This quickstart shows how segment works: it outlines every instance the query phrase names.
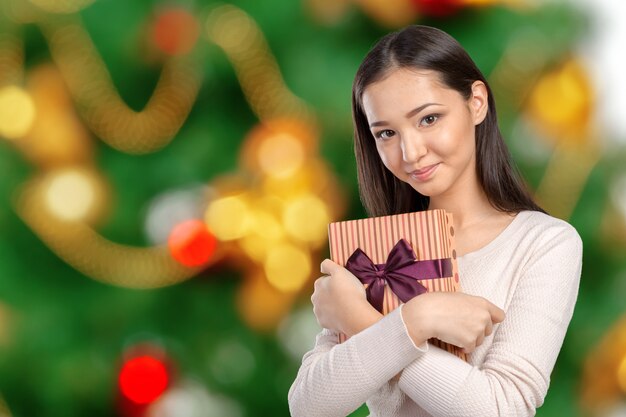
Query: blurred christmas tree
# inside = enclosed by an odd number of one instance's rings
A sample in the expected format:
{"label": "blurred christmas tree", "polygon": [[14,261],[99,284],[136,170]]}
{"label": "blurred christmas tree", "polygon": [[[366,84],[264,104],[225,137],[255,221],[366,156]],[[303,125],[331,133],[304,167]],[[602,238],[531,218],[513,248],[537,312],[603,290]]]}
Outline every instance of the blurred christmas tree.
{"label": "blurred christmas tree", "polygon": [[[326,224],[331,221],[365,216],[358,199],[351,139],[350,86],[358,64],[371,45],[388,30],[410,23],[432,24],[450,32],[468,49],[492,84],[498,100],[501,123],[518,165],[545,206],[556,216],[570,219],[585,239],[585,274],[602,272],[594,284],[583,282],[580,302],[541,415],[576,415],[582,362],[589,349],[625,307],[618,300],[600,312],[590,310],[617,281],[616,271],[625,259],[592,245],[624,245],[624,233],[598,235],[607,192],[606,173],[594,170],[600,157],[592,117],[595,92],[572,48],[583,29],[579,14],[565,5],[542,6],[500,1],[324,0],[220,3],[206,2],[3,0],[0,15],[0,309],[0,394],[0,414],[19,416],[233,416],[288,415],[287,393],[304,351],[311,347],[317,330],[308,299],[319,262],[326,256]],[[353,415],[368,414],[364,406]]]}

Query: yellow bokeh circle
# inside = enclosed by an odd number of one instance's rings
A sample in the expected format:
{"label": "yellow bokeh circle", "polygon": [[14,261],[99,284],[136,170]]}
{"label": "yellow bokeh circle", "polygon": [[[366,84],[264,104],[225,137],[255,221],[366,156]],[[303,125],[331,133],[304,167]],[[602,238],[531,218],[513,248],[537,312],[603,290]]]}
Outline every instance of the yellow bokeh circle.
{"label": "yellow bokeh circle", "polygon": [[50,173],[43,189],[43,200],[49,213],[63,221],[82,221],[90,223],[100,216],[105,202],[106,188],[99,177],[95,173],[85,169],[75,168],[66,168]]}
{"label": "yellow bokeh circle", "polygon": [[318,244],[325,241],[327,236],[327,231],[329,220],[329,213],[326,205],[321,199],[310,193],[306,193],[291,200],[287,203],[283,215],[283,221],[285,229],[289,235],[298,240],[314,244]]}
{"label": "yellow bokeh circle", "polygon": [[268,249],[267,253],[267,257],[264,264],[264,269],[268,280],[271,285],[281,291],[286,292],[293,292],[298,290],[305,284],[311,273],[311,260],[308,253],[295,246],[288,244],[280,244]]}
{"label": "yellow bokeh circle", "polygon": [[31,128],[35,119],[36,112],[34,103],[30,95],[24,90],[16,86],[8,86],[0,89],[0,136],[10,139],[16,139],[26,135]]}
{"label": "yellow bokeh circle", "polygon": [[237,239],[242,237],[250,227],[250,212],[248,204],[243,196],[236,195],[217,199],[209,204],[205,216],[205,221],[216,237],[220,240],[225,241]]}

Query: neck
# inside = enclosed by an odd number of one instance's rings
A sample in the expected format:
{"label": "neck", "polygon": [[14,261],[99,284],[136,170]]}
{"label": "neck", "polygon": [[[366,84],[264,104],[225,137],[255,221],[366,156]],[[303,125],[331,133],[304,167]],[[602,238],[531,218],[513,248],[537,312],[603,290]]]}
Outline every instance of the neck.
{"label": "neck", "polygon": [[429,209],[444,209],[453,215],[455,226],[458,230],[462,230],[466,228],[481,222],[499,212],[490,203],[486,195],[478,183],[475,177],[458,184],[454,189],[443,195],[433,196],[430,198]]}

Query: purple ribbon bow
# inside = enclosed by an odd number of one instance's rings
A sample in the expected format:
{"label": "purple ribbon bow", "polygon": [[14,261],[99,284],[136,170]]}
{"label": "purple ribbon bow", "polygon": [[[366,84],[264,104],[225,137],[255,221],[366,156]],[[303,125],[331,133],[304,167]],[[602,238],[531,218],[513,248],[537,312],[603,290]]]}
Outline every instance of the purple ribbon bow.
{"label": "purple ribbon bow", "polygon": [[383,312],[384,287],[386,282],[402,302],[406,302],[416,296],[427,292],[426,288],[416,280],[439,278],[452,276],[452,266],[450,258],[421,261],[416,261],[416,256],[408,241],[400,239],[392,249],[385,264],[374,264],[370,258],[359,248],[355,250],[346,263],[346,268],[351,272],[364,284],[368,285],[366,291],[367,299],[379,312]]}

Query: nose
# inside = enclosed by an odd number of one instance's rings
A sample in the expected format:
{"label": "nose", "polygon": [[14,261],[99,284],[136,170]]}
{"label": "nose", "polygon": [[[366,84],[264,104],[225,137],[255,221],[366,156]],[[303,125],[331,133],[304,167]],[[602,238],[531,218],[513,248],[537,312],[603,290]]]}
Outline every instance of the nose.
{"label": "nose", "polygon": [[401,145],[403,160],[408,163],[412,163],[417,161],[423,156],[427,153],[427,148],[422,138],[417,134],[410,134],[408,135],[403,135],[400,146]]}

